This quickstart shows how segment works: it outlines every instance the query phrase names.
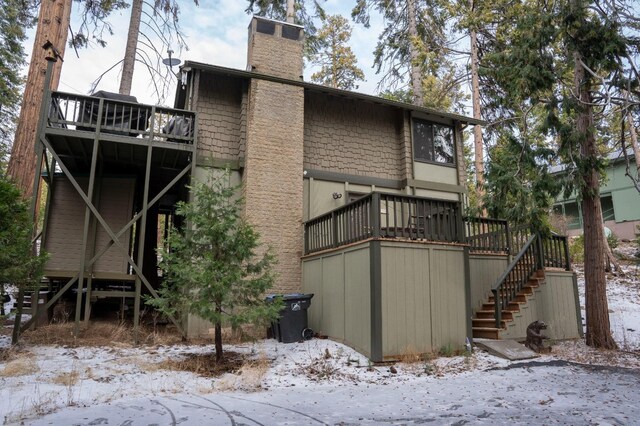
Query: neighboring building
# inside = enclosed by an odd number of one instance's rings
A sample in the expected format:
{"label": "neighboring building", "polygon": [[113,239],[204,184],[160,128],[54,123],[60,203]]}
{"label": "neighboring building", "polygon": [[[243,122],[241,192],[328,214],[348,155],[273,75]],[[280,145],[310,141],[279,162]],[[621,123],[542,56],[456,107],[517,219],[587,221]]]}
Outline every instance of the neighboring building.
{"label": "neighboring building", "polygon": [[[621,151],[617,151],[608,155],[608,164],[605,171],[606,175],[600,190],[600,197],[604,226],[610,229],[618,238],[633,239],[639,234],[638,225],[640,225],[640,194],[627,174],[627,163],[625,157]],[[564,198],[562,193],[554,203],[553,211],[566,217],[569,236],[581,235],[583,224],[581,203],[575,190],[569,197]],[[628,155],[630,162],[630,173],[636,173],[636,166],[633,152],[629,150]],[[560,166],[552,169],[552,172],[559,174],[563,173],[564,168]]]}
{"label": "neighboring building", "polygon": [[[63,175],[47,181],[54,186],[45,223],[44,244],[53,253],[45,272],[58,298],[72,286],[76,287],[76,320],[81,321],[82,294],[86,294],[85,321],[100,298],[128,298],[137,325],[141,287],[152,293],[158,284],[155,257],[160,224],[174,225],[176,200],[188,200],[187,178],[203,180],[225,168],[232,169],[232,181],[241,185],[246,218],[259,231],[263,243],[273,248],[278,260],[275,293],[314,292],[309,314],[310,327],[319,333],[347,343],[375,361],[395,358],[403,353],[436,351],[442,348],[460,349],[473,337],[524,339],[527,324],[539,318],[549,324],[549,336],[555,339],[575,338],[581,331],[577,291],[569,263],[566,237],[552,237],[540,241],[536,234],[514,239],[505,221],[463,217],[466,181],[461,135],[464,127],[482,122],[459,115],[302,82],[303,29],[295,25],[254,17],[249,27],[248,70],[244,71],[187,61],[183,66],[174,109],[54,92],[47,122],[43,126],[42,148],[63,164]],[[210,325],[191,316],[181,323],[188,335],[206,333]]]}

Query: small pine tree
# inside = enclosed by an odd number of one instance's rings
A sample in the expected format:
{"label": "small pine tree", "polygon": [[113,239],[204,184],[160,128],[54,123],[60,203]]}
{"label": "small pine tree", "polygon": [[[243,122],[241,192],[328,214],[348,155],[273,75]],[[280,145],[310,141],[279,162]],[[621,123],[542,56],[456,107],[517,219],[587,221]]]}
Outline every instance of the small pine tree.
{"label": "small pine tree", "polygon": [[[32,227],[27,203],[23,200],[19,189],[0,172],[0,294],[4,295],[6,291],[5,285],[10,285],[22,291],[32,288],[38,284],[41,276],[43,266],[46,260],[46,254],[41,251],[39,255],[33,255],[31,239],[32,235]],[[0,313],[5,316],[5,311]]]}
{"label": "small pine tree", "polygon": [[187,225],[172,232],[161,252],[162,258],[160,265],[165,274],[165,280],[159,292],[160,298],[146,301],[167,315],[194,314],[214,324],[216,361],[220,361],[223,355],[221,330],[223,322],[234,327],[249,323],[258,324],[273,320],[277,317],[282,306],[280,302],[268,304],[263,297],[275,281],[272,266],[275,260],[269,249],[261,256],[256,254],[259,247],[259,234],[241,218],[241,200],[235,199],[236,187],[229,186],[229,172],[217,178],[209,180],[207,184],[196,182],[191,188],[193,200],[189,203],[183,202],[178,203],[177,214],[182,217]]}

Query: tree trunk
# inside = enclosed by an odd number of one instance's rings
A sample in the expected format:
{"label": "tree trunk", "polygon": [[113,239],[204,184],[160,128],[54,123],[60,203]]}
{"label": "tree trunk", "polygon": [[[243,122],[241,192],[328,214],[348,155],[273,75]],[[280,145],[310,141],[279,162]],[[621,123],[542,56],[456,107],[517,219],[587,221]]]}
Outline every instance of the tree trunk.
{"label": "tree trunk", "polygon": [[[640,146],[637,135],[632,115],[628,111],[626,117],[629,128],[630,138],[632,149],[633,149],[636,167],[636,177],[630,177],[639,193],[640,191]],[[627,173],[631,174],[630,168],[630,164],[627,153],[625,151],[623,154],[627,160]],[[627,93],[624,94],[628,97]],[[626,150],[626,147],[622,147]]]}
{"label": "tree trunk", "polygon": [[214,329],[214,338],[216,358],[216,362],[221,362],[223,355],[222,339],[221,320],[222,308],[220,302],[215,302],[216,308],[216,312],[219,319],[215,322]]}
{"label": "tree trunk", "polygon": [[130,95],[134,70],[141,19],[143,0],[132,0],[131,11],[131,15],[124,58],[123,60],[122,75],[120,83],[119,93],[125,95]]}
{"label": "tree trunk", "polygon": [[420,64],[419,39],[417,28],[417,19],[416,0],[407,0],[408,20],[409,47],[410,51],[410,65],[411,87],[413,94],[413,104],[422,106],[424,103],[424,99],[422,85],[422,72]]}
{"label": "tree trunk", "polygon": [[[600,174],[594,167],[583,173],[584,183],[581,188],[584,231],[586,322],[586,344],[597,348],[614,349],[618,346],[611,335],[606,290],[604,234],[602,223],[602,214],[599,193],[599,182]],[[581,63],[581,54],[574,51],[574,81],[576,92],[579,96],[580,106],[575,129],[582,135],[581,150],[582,161],[598,158],[598,154],[594,132],[593,110],[589,84],[585,78],[585,71]]]}
{"label": "tree trunk", "polygon": [[[475,29],[471,29],[470,34],[471,60],[472,103],[473,105],[473,118],[477,119],[481,119],[480,92],[479,86],[478,63],[479,59],[478,57],[477,34]],[[478,125],[474,125],[474,149],[475,165],[476,193],[479,205],[482,205],[482,199],[484,195],[484,172],[482,128]],[[473,12],[474,1],[470,0],[470,7]],[[484,208],[481,215],[486,216],[486,211]]]}
{"label": "tree trunk", "polygon": [[[42,47],[48,39],[63,57],[66,44],[72,4],[71,0],[42,0],[40,8],[37,28],[21,108],[17,129],[8,166],[7,174],[17,185],[27,199],[32,196],[33,186],[36,170],[35,142],[41,105],[44,93],[43,89],[47,63]],[[57,90],[63,61],[59,60],[54,64],[50,89]]]}
{"label": "tree trunk", "polygon": [[295,9],[294,4],[295,0],[287,0],[287,9],[286,22],[290,23],[294,23],[295,21]]}

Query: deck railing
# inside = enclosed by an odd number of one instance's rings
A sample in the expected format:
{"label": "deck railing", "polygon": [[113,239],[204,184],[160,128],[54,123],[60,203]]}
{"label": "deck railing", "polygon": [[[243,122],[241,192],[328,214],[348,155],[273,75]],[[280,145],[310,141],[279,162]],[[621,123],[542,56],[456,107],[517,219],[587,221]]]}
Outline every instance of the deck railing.
{"label": "deck railing", "polygon": [[305,255],[323,250],[337,247],[373,237],[390,238],[400,238],[444,242],[463,242],[463,232],[460,202],[437,200],[412,196],[381,193],[374,192],[334,210],[307,221],[304,226]]}
{"label": "deck railing", "polygon": [[506,220],[478,217],[465,217],[464,221],[465,227],[465,240],[470,246],[470,250],[475,252],[510,253],[510,232],[508,223]]}
{"label": "deck railing", "polygon": [[545,267],[561,268],[567,270],[571,270],[568,237],[555,234],[550,235],[542,238],[541,241],[542,259]]}
{"label": "deck railing", "polygon": [[492,288],[495,312],[494,313],[496,328],[501,328],[501,323],[502,311],[508,307],[510,303],[514,301],[527,283],[534,272],[543,266],[540,259],[539,240],[538,235],[534,233],[527,241],[522,249],[517,255]]}
{"label": "deck railing", "polygon": [[538,233],[529,232],[529,236],[518,253],[502,275],[496,282],[492,289],[495,305],[495,323],[497,328],[501,328],[502,311],[508,308],[509,304],[513,302],[532,276],[535,271],[549,267],[562,268],[568,271],[571,270],[568,245],[568,237],[554,234],[543,236]]}
{"label": "deck railing", "polygon": [[195,112],[102,98],[57,92],[52,92],[52,97],[48,115],[48,127],[61,128],[71,128],[76,130],[96,132],[96,131],[124,136],[151,138],[157,140],[189,144],[193,144],[194,138]]}

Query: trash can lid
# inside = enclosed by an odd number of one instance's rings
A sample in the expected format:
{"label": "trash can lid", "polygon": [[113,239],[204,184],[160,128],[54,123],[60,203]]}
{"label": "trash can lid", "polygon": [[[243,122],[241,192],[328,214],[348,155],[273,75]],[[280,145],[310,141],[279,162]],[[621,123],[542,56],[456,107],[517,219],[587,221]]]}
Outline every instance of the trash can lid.
{"label": "trash can lid", "polygon": [[269,302],[270,302],[277,298],[281,298],[284,300],[292,300],[303,299],[301,300],[309,299],[313,298],[314,294],[292,293],[288,293],[290,294],[272,294],[266,295],[265,300]]}
{"label": "trash can lid", "polygon": [[282,296],[284,301],[285,300],[295,300],[302,299],[302,300],[306,299],[310,299],[315,295],[313,294],[293,293],[289,293],[291,294],[286,294]]}

